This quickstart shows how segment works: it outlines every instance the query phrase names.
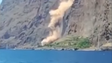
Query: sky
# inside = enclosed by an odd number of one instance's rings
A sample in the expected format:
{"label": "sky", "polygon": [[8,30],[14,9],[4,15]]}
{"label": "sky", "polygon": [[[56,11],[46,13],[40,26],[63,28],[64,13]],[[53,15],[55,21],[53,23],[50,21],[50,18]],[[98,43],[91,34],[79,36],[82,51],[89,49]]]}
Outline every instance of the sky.
{"label": "sky", "polygon": [[0,0],[0,5],[2,2],[2,0]]}

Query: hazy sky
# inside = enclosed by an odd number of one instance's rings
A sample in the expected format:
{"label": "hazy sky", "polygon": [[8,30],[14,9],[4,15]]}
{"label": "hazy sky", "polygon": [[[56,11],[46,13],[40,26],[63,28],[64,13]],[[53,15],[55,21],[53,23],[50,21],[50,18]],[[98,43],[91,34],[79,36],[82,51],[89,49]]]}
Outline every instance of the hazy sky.
{"label": "hazy sky", "polygon": [[2,1],[3,0],[0,0],[0,5]]}

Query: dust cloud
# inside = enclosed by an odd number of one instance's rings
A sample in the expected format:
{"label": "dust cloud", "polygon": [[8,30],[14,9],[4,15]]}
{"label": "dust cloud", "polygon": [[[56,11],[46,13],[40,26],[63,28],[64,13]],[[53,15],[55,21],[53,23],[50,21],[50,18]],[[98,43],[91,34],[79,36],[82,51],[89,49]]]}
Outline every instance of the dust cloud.
{"label": "dust cloud", "polygon": [[55,10],[51,10],[49,11],[50,17],[51,18],[50,22],[48,26],[48,28],[50,28],[49,34],[46,38],[41,41],[41,45],[43,46],[47,44],[51,43],[55,41],[61,37],[61,36],[60,32],[61,34],[59,27],[60,29],[59,25],[56,25],[60,22],[58,21],[62,21],[59,19],[63,19],[64,14],[72,5],[74,1],[75,0],[60,0],[60,3],[57,9]]}

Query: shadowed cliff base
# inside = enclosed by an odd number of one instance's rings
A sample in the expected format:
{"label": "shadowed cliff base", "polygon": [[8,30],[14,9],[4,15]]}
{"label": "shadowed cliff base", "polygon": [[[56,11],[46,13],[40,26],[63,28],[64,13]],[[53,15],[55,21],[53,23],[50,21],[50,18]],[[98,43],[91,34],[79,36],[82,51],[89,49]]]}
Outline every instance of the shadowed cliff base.
{"label": "shadowed cliff base", "polygon": [[98,46],[93,45],[90,41],[89,38],[80,37],[71,35],[67,36],[57,40],[58,41],[55,41],[52,43],[47,44],[43,46],[42,47],[41,43],[36,44],[39,46],[34,47],[36,46],[28,46],[27,44],[23,46],[17,47],[19,48],[13,48],[16,49],[24,49],[39,50],[69,50],[84,51],[112,51],[112,43],[106,43],[100,46],[96,45]]}
{"label": "shadowed cliff base", "polygon": [[64,37],[56,41],[55,41],[52,43],[47,44],[43,46],[40,45],[36,50],[40,49],[44,49],[51,50],[49,49],[54,50],[52,49],[57,50],[76,50],[81,51],[79,50],[88,51],[96,51],[94,50],[99,51],[104,51],[108,50],[112,51],[112,43],[106,43],[100,46],[98,44],[97,47],[90,42],[89,38],[80,37],[71,35]]}

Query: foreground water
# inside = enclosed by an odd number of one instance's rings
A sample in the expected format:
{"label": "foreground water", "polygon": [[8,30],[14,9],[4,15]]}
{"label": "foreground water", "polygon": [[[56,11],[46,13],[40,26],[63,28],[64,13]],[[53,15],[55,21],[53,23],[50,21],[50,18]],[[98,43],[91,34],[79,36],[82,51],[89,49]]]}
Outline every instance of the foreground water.
{"label": "foreground water", "polygon": [[0,50],[0,63],[112,63],[112,51],[96,51],[92,52],[94,51],[89,52],[79,51],[63,51],[47,50],[35,50],[37,51],[33,50]]}

